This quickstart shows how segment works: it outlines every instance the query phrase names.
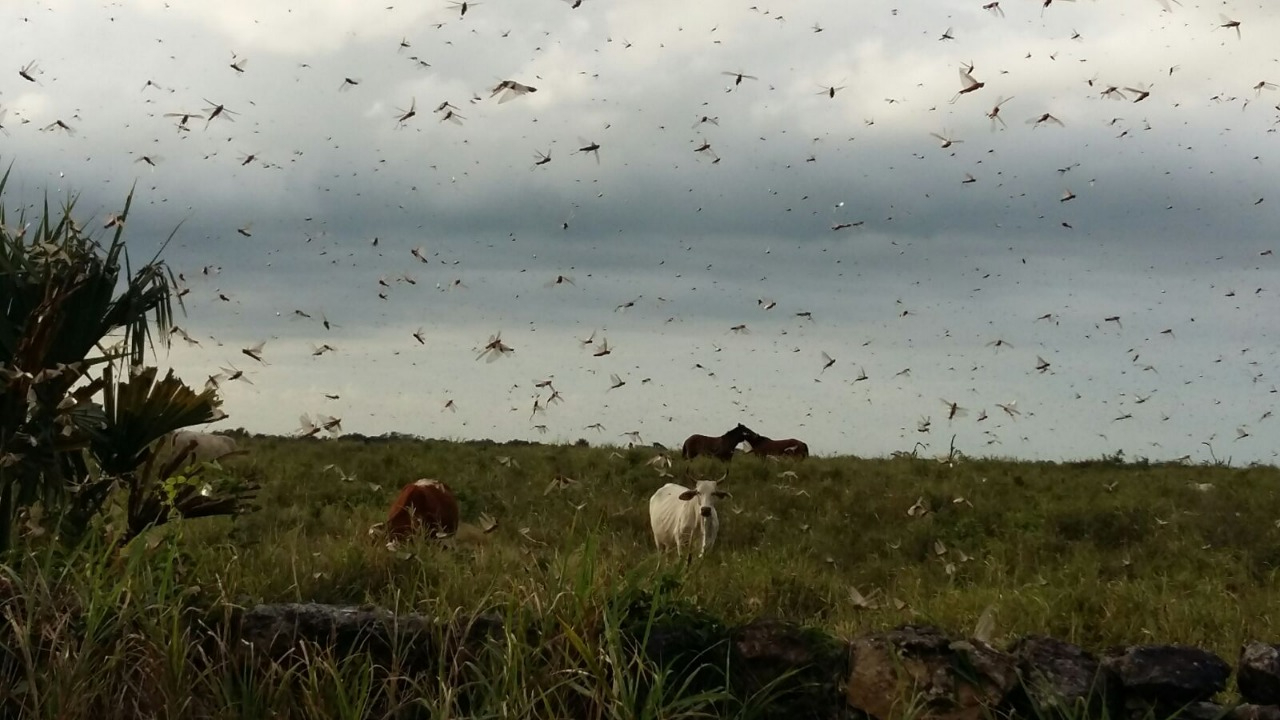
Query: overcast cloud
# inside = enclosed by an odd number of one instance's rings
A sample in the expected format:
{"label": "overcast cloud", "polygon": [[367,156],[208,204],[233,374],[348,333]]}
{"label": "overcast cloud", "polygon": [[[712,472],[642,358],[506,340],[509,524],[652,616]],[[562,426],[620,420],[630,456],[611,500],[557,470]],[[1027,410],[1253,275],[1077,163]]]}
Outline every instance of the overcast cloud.
{"label": "overcast cloud", "polygon": [[[192,384],[237,367],[253,382],[223,381],[227,426],[288,434],[303,414],[340,416],[347,432],[625,444],[624,431],[675,447],[691,432],[719,434],[741,421],[767,436],[804,438],[815,452],[879,455],[925,443],[927,454],[945,453],[951,439],[968,453],[1062,460],[1116,452],[1156,459],[1221,457],[1274,463],[1278,306],[1277,213],[1280,10],[1261,3],[1001,1],[1002,17],[968,2],[719,1],[493,0],[393,5],[329,1],[143,2],[95,5],[67,2],[4,3],[0,23],[11,29],[0,73],[0,159],[12,165],[9,207],[78,193],[80,211],[102,220],[137,186],[127,237],[135,258],[147,256],[181,223],[164,256],[189,288],[182,326],[199,345],[177,341],[166,358]],[[490,364],[476,356],[496,332],[516,351]],[[538,88],[501,104],[490,92],[503,79]],[[957,97],[965,65],[984,87]],[[431,111],[447,100],[464,119],[460,126]],[[240,353],[265,340],[263,365]],[[549,377],[565,402],[547,404]],[[1028,123],[1049,112],[1063,125]],[[236,114],[206,120],[215,104]],[[604,337],[615,352],[593,358]],[[964,409],[952,420],[943,399]],[[575,151],[595,141],[600,156]]]}

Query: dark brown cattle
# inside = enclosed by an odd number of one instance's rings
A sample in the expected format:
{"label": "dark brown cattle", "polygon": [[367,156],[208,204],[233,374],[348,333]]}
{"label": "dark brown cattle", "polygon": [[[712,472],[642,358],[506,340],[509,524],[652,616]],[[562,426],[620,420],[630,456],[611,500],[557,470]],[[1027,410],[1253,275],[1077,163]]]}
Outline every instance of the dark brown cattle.
{"label": "dark brown cattle", "polygon": [[747,441],[750,445],[752,454],[762,457],[774,456],[791,457],[798,459],[803,459],[809,457],[809,450],[805,443],[797,439],[774,440],[757,434],[754,439],[749,437]]}
{"label": "dark brown cattle", "polygon": [[387,536],[394,540],[402,539],[416,532],[425,532],[431,537],[456,534],[459,523],[459,506],[455,495],[447,485],[437,480],[421,479],[404,487],[392,505],[386,524]]}
{"label": "dark brown cattle", "polygon": [[683,458],[690,459],[703,455],[710,455],[724,461],[731,461],[735,449],[743,440],[755,435],[753,431],[739,423],[735,428],[721,436],[715,437],[696,434],[690,436],[685,442],[682,448]]}

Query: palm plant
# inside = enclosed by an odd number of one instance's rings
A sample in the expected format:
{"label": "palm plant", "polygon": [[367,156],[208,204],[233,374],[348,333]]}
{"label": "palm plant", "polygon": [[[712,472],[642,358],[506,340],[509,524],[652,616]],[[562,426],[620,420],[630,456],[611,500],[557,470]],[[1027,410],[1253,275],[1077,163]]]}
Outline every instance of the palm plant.
{"label": "palm plant", "polygon": [[[104,511],[116,489],[125,492],[127,519],[124,542],[150,525],[165,522],[171,513],[224,514],[240,510],[250,494],[247,489],[216,502],[199,493],[166,491],[165,482],[177,467],[154,468],[151,459],[156,441],[174,430],[220,418],[220,400],[211,388],[197,394],[170,373],[157,383],[155,368],[144,367],[145,353],[156,341],[167,347],[172,319],[175,279],[158,254],[135,272],[131,267],[122,236],[132,199],[131,191],[105,248],[73,220],[74,197],[54,216],[46,200],[38,224],[27,223],[24,210],[12,228],[0,204],[0,411],[0,553],[12,547],[16,520],[23,509],[41,503],[45,516],[59,518],[58,537],[76,543]],[[1,196],[9,178],[8,170],[0,179]]]}

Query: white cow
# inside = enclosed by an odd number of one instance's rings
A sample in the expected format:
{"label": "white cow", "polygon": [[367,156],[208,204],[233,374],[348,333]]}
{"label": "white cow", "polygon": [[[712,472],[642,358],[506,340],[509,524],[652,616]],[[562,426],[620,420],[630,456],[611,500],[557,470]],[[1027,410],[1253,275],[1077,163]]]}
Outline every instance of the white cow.
{"label": "white cow", "polygon": [[183,462],[183,468],[207,462],[216,461],[238,452],[234,438],[218,434],[187,431],[178,431],[167,435],[161,440],[157,450],[157,465],[161,466],[176,457],[178,453],[191,445],[191,449]]}
{"label": "white cow", "polygon": [[658,489],[651,498],[649,504],[652,530],[656,546],[660,552],[674,546],[678,554],[684,554],[686,548],[692,549],[699,538],[698,556],[702,557],[714,544],[718,531],[718,516],[714,506],[717,499],[727,497],[728,493],[718,490],[717,486],[724,478],[717,481],[698,481],[694,490],[671,482]]}

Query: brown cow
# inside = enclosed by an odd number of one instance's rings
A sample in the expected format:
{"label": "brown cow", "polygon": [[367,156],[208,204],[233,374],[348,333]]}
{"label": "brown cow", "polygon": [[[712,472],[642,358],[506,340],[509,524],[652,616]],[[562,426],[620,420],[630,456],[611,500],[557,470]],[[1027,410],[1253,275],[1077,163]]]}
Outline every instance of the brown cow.
{"label": "brown cow", "polygon": [[420,529],[433,537],[455,534],[458,530],[460,513],[457,498],[447,485],[437,480],[421,479],[404,487],[392,505],[386,524],[387,536],[393,540],[403,539]]}

